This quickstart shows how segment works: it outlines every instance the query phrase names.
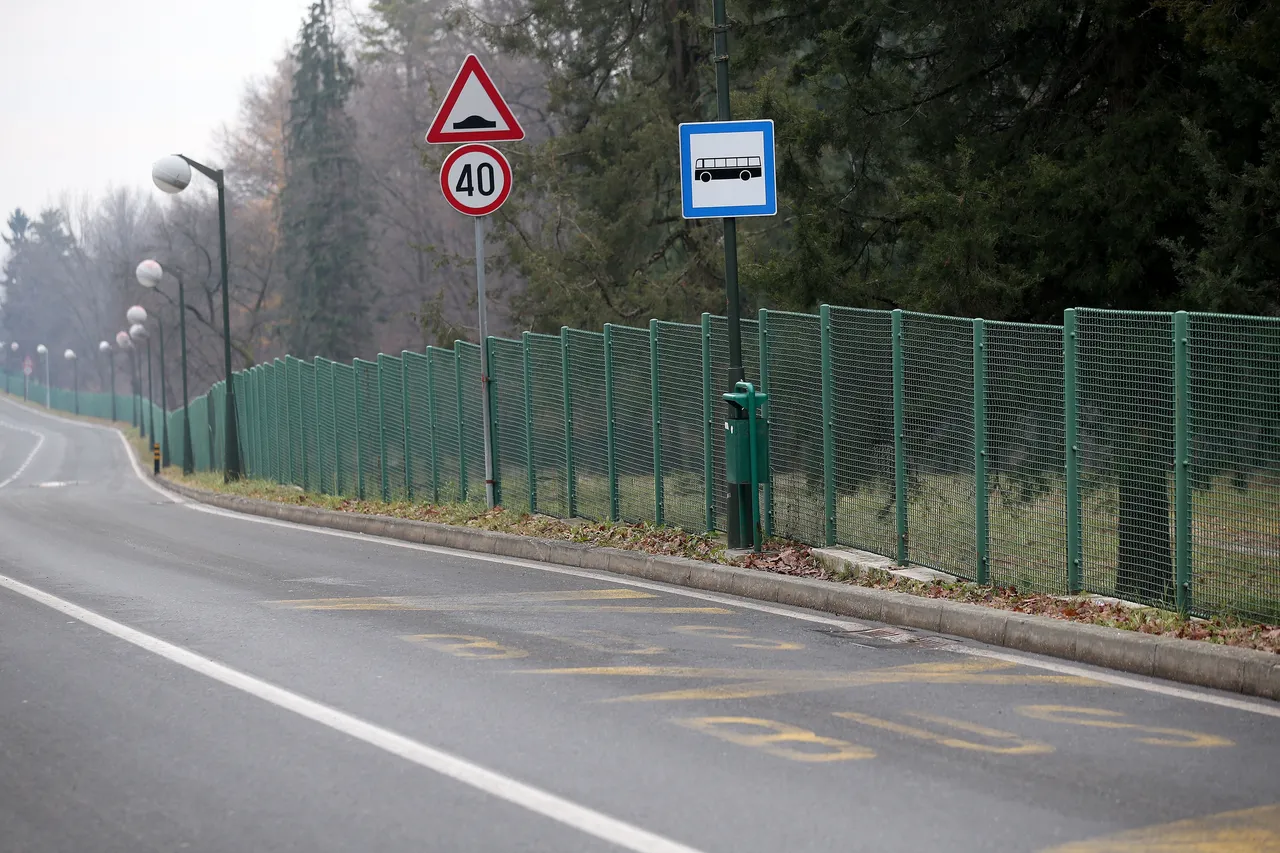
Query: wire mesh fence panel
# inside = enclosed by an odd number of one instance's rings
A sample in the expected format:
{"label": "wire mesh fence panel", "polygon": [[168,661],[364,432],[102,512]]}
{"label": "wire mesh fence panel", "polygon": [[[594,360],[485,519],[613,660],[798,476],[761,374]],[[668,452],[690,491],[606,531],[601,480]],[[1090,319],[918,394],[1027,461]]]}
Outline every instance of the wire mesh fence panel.
{"label": "wire mesh fence panel", "polygon": [[[833,465],[836,495],[836,542],[886,556],[895,556],[897,539],[895,483],[892,315],[889,311],[830,308]],[[771,385],[778,384],[771,374]]]}
{"label": "wire mesh fence panel", "polygon": [[496,476],[502,504],[507,510],[526,513],[529,509],[529,493],[527,459],[527,444],[525,427],[523,345],[520,341],[491,337],[489,341],[491,408]]}
{"label": "wire mesh fence panel", "polygon": [[904,426],[904,450],[907,472],[909,560],[972,580],[977,560],[976,535],[976,498],[974,468],[973,374],[972,320],[903,312]]}
{"label": "wire mesh fence panel", "polygon": [[315,364],[308,362],[299,362],[297,366],[300,391],[299,399],[301,434],[302,479],[301,484],[306,491],[316,492],[320,490],[318,426],[315,406],[317,393],[316,372]]}
{"label": "wire mesh fence panel", "polygon": [[575,502],[578,516],[599,521],[609,519],[611,514],[605,402],[604,341],[602,334],[569,329],[567,334],[569,382]]}
{"label": "wire mesh fence panel", "polygon": [[565,453],[564,388],[560,337],[529,333],[527,337],[528,351],[529,407],[532,417],[530,432],[532,437],[531,449],[535,473],[536,510],[541,513],[567,518],[567,470]]}
{"label": "wire mesh fence panel", "polygon": [[633,522],[654,522],[656,518],[656,501],[654,469],[652,416],[652,380],[649,330],[623,326],[610,326],[613,380],[614,447],[619,513],[621,520]]}
{"label": "wire mesh fence panel", "polygon": [[170,414],[169,422],[172,439],[171,463],[183,471],[185,462],[185,452],[183,436],[184,413],[182,409],[178,409]]}
{"label": "wire mesh fence panel", "polygon": [[1175,435],[1174,431],[1172,314],[1077,309],[1078,445],[1080,449],[1080,488],[1083,565],[1082,578],[1085,590],[1149,604],[1170,605],[1174,602],[1170,489]]}
{"label": "wire mesh fence panel", "polygon": [[225,383],[219,383],[209,391],[211,427],[211,462],[215,470],[225,470],[226,448],[226,406],[227,402]]}
{"label": "wire mesh fence panel", "polygon": [[[710,322],[711,399],[713,458],[713,486],[716,526],[718,530],[725,530],[727,522],[727,493],[724,464],[725,455],[723,422],[728,411],[728,404],[724,402],[722,394],[732,390],[728,378],[728,338],[726,317],[712,316]],[[754,320],[741,320],[740,333],[742,341],[742,358],[746,381],[760,388],[758,322]]]}
{"label": "wire mesh fence panel", "polygon": [[363,498],[373,500],[383,498],[383,455],[384,449],[380,432],[378,380],[377,363],[354,359],[353,364],[357,399],[358,423],[360,450],[360,466],[359,473],[363,483]]}
{"label": "wire mesh fence panel", "polygon": [[196,471],[211,471],[208,399],[206,395],[195,398],[189,408],[193,445],[193,459]]}
{"label": "wire mesh fence panel", "polygon": [[465,497],[468,502],[483,504],[486,500],[485,481],[483,424],[481,405],[482,387],[480,369],[480,350],[478,345],[467,342],[456,342],[458,380],[461,389],[459,426],[462,430],[461,444],[467,478]]}
{"label": "wire mesh fence panel", "polygon": [[359,465],[358,426],[356,414],[356,388],[355,369],[349,364],[333,363],[331,367],[333,376],[335,429],[336,437],[335,482],[338,495],[350,497],[358,496],[359,480]]}
{"label": "wire mesh fence panel", "polygon": [[1063,396],[1064,380],[1062,327],[987,321],[985,325],[986,380],[986,448],[990,581],[997,585],[1055,593],[1067,592],[1067,545]]}
{"label": "wire mesh fence panel", "polygon": [[427,399],[432,420],[431,433],[434,440],[433,452],[436,466],[433,490],[437,493],[435,499],[440,502],[462,501],[463,497],[461,488],[463,481],[460,464],[463,457],[460,450],[461,422],[459,404],[456,350],[428,346],[427,355],[431,396]]}
{"label": "wire mesh fence panel", "polygon": [[1280,319],[1199,314],[1189,316],[1191,467],[1191,528],[1192,608],[1198,612],[1230,613],[1275,624],[1280,623]]}
{"label": "wire mesh fence panel", "polygon": [[386,451],[384,465],[389,499],[394,501],[407,499],[407,459],[404,419],[402,363],[399,357],[380,354],[377,361],[379,376],[379,393],[381,409],[381,432]]}
{"label": "wire mesh fence panel", "polygon": [[702,347],[700,326],[661,322],[657,326],[658,368],[658,388],[664,517],[665,523],[696,532],[706,530],[704,424],[704,413],[702,383]]}
{"label": "wire mesh fence panel", "polygon": [[430,398],[430,360],[428,355],[406,351],[402,355],[404,370],[404,396],[407,401],[407,413],[408,427],[406,438],[407,472],[413,487],[413,498],[420,502],[433,502],[439,499],[434,495],[433,439]]}
{"label": "wire mesh fence panel", "polygon": [[767,315],[766,345],[769,401],[768,405],[773,531],[778,535],[815,544],[824,544],[826,510],[824,468],[822,359],[819,317],[813,315],[770,311]]}
{"label": "wire mesh fence panel", "polygon": [[316,393],[317,489],[326,494],[337,494],[336,473],[336,459],[333,381],[332,361],[317,357],[314,367]]}

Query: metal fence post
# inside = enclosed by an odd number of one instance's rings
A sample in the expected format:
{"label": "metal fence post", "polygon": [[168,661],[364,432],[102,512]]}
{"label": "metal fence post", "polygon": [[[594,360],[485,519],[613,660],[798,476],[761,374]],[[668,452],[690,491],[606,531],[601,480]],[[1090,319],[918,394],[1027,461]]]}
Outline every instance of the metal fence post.
{"label": "metal fence post", "polygon": [[[494,337],[490,336],[482,339],[482,371],[486,380],[482,386],[482,393],[487,412],[488,428],[484,431],[487,441],[489,463],[489,474],[492,478],[491,488],[493,507],[503,506],[503,479],[501,473],[503,460],[500,453],[499,437],[500,431],[500,416],[495,401],[496,390],[494,377],[492,344]],[[486,482],[486,493],[490,492],[490,484]],[[510,381],[504,377],[497,381]]]}
{"label": "metal fence post", "polygon": [[1176,603],[1179,613],[1186,617],[1192,602],[1191,565],[1192,508],[1190,477],[1191,456],[1190,427],[1190,384],[1189,315],[1184,310],[1174,313],[1173,337],[1175,396],[1175,554]]}
{"label": "metal fence post", "polygon": [[574,460],[572,390],[569,365],[570,353],[569,327],[561,326],[561,362],[563,397],[564,445],[566,465],[566,513],[569,518],[575,518],[577,514],[576,487]]}
{"label": "metal fence post", "polygon": [[432,504],[439,504],[439,457],[438,424],[436,402],[436,390],[434,378],[436,350],[430,347],[426,350],[427,364],[428,404],[428,416],[431,433],[431,448]]}
{"label": "metal fence post", "polygon": [[899,565],[906,565],[909,558],[908,544],[907,481],[907,465],[905,455],[905,380],[903,314],[902,309],[894,309],[891,314],[894,422],[895,497],[896,511],[896,560]]}
{"label": "metal fence post", "polygon": [[383,361],[380,356],[375,364],[377,380],[378,404],[378,421],[380,468],[380,495],[383,502],[389,502],[389,488],[387,442],[385,418],[385,393],[383,373]]}
{"label": "metal fence post", "polygon": [[974,436],[975,506],[976,564],[976,582],[984,586],[989,583],[989,498],[987,486],[986,391],[986,366],[985,325],[983,320],[979,318],[973,321],[972,335],[973,355],[973,420]]}
{"label": "metal fence post", "polygon": [[[285,389],[285,418],[289,449],[289,458],[288,481],[290,485],[297,485],[297,472],[300,467],[297,463],[297,444],[300,436],[295,433],[292,415],[295,396],[295,392],[299,383],[296,368],[291,370],[294,360],[291,356],[286,356],[284,363]],[[212,405],[212,396],[209,401]]]}
{"label": "metal fence post", "polygon": [[820,308],[820,350],[823,464],[824,500],[824,536],[826,546],[834,546],[837,540],[833,421],[833,378],[831,351],[831,329],[830,306],[824,303]]}
{"label": "metal fence post", "polygon": [[664,524],[664,497],[661,430],[662,424],[660,413],[658,321],[651,318],[649,325],[650,342],[651,420],[655,498],[655,523],[660,526]]}
{"label": "metal fence post", "polygon": [[526,446],[526,460],[529,500],[529,513],[537,513],[537,475],[533,450],[534,439],[530,355],[530,332],[522,332],[523,375],[523,394]]}
{"label": "metal fence post", "polygon": [[616,522],[620,518],[616,458],[614,416],[612,353],[612,324],[605,323],[603,331],[605,390],[606,444],[608,487],[610,511],[610,520]]}
{"label": "metal fence post", "polygon": [[1076,310],[1067,308],[1064,312],[1063,333],[1064,382],[1064,418],[1067,536],[1067,590],[1069,594],[1078,594],[1082,589],[1081,507],[1080,503],[1079,482],[1078,404],[1077,391],[1077,346],[1078,342]]}
{"label": "metal fence post", "polygon": [[363,454],[368,452],[368,448],[363,448],[360,437],[361,433],[360,425],[362,420],[360,385],[359,376],[353,363],[352,367],[353,375],[353,398],[355,421],[354,427],[355,445],[355,464],[357,476],[357,497],[360,501],[365,499],[365,490],[366,486],[363,468]]}
{"label": "metal fence post", "polygon": [[701,318],[702,395],[703,399],[704,495],[706,518],[706,530],[710,532],[715,530],[714,471],[713,466],[711,356],[711,336],[710,313],[702,313]]}
{"label": "metal fence post", "polygon": [[[766,422],[771,414],[771,397],[767,397],[770,389],[769,366],[768,315],[767,309],[761,308],[758,313],[759,363],[760,389],[766,396],[766,402],[761,406]],[[773,531],[772,453],[768,453],[767,457],[770,463],[769,468],[759,473],[763,479],[763,495],[764,505],[762,513],[763,534],[766,539],[772,537]]]}
{"label": "metal fence post", "polygon": [[408,361],[405,357],[405,351],[401,352],[401,380],[403,427],[403,446],[405,473],[405,492],[406,500],[412,503],[414,499],[414,490],[413,483],[410,445],[411,427],[410,400],[408,374]]}
{"label": "metal fence post", "polygon": [[460,503],[466,503],[468,481],[465,451],[465,425],[461,371],[460,342],[455,342],[454,358],[455,387],[458,424],[459,481],[458,492],[458,499]]}
{"label": "metal fence post", "polygon": [[332,432],[332,440],[334,464],[334,495],[342,496],[342,457],[340,444],[338,436],[338,426],[337,403],[338,399],[336,377],[336,364],[328,361],[329,375],[333,405],[332,420],[333,427]]}

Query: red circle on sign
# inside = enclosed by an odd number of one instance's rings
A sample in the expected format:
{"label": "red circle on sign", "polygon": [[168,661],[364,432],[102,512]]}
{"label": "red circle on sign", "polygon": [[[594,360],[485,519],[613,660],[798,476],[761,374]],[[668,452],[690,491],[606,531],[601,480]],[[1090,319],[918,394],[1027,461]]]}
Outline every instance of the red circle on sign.
{"label": "red circle on sign", "polygon": [[[512,184],[512,173],[509,163],[501,152],[489,145],[478,143],[470,143],[458,147],[447,156],[442,166],[440,177],[442,191],[447,201],[459,212],[473,216],[484,216],[496,210],[508,199]],[[458,188],[465,182],[451,179],[451,172],[463,157],[471,154],[470,159],[485,162],[490,159],[496,164],[503,178],[501,187],[496,189],[494,198],[479,205],[468,204],[462,197],[463,190]],[[476,189],[482,189],[481,177],[477,174],[469,176],[469,183],[472,189],[468,195],[473,195]]]}

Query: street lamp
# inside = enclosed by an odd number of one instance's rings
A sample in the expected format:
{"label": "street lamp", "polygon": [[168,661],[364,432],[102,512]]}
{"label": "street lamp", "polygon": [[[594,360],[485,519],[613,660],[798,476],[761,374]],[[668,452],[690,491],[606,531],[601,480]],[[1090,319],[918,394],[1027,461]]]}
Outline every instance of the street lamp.
{"label": "street lamp", "polygon": [[224,331],[225,404],[224,445],[224,479],[229,482],[241,478],[241,462],[238,441],[236,407],[232,370],[231,351],[224,173],[201,164],[183,155],[169,155],[158,160],[153,166],[152,178],[157,187],[168,193],[179,193],[190,184],[192,167],[215,182],[218,194],[222,304]]}
{"label": "street lamp", "polygon": [[[179,317],[183,406],[183,474],[187,475],[193,472],[192,444],[188,412],[188,393],[187,354],[185,328],[185,301],[183,281],[178,277]],[[157,261],[150,259],[140,262],[136,269],[136,278],[141,285],[149,289],[157,289],[163,278],[163,269]],[[167,398],[164,379],[165,363],[163,326],[157,315],[160,338],[160,346],[162,401],[162,407],[167,413]],[[163,427],[163,451],[162,464],[167,467],[170,463],[170,455],[168,433],[168,419],[166,416]]]}
{"label": "street lamp", "polygon": [[115,388],[115,380],[114,351],[108,341],[102,340],[98,347],[99,352],[107,355],[109,359],[111,389],[110,393],[111,403],[111,419],[113,423],[117,420],[117,414]]}
{"label": "street lamp", "polygon": [[64,351],[64,359],[72,363],[73,371],[74,407],[74,412],[77,416],[80,414],[78,402],[78,366],[75,352],[69,348]]}
{"label": "street lamp", "polygon": [[[147,430],[153,443],[156,438],[154,416],[154,389],[152,379],[150,340],[150,335],[144,324],[146,319],[146,311],[139,306],[135,306],[129,310],[128,317],[133,323],[129,331],[130,337],[135,341],[146,340],[146,358],[147,362],[146,377],[146,409],[143,414],[143,420],[150,414],[150,421]],[[141,368],[139,366],[139,385],[143,379]],[[142,358],[142,353],[139,349],[138,356]],[[134,319],[141,316],[141,320]]]}
{"label": "street lamp", "polygon": [[48,349],[43,343],[37,346],[37,353],[44,357],[45,373],[46,405],[47,409],[51,408],[51,397],[49,381],[49,368]]}

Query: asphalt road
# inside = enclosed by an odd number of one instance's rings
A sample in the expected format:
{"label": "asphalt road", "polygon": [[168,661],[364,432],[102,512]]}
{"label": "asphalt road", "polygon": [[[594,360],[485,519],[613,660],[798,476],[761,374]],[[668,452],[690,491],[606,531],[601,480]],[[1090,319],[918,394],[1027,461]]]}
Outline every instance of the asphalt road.
{"label": "asphalt road", "polygon": [[167,498],[136,473],[118,433],[47,417],[0,398],[0,851],[652,851],[656,853],[797,853],[801,851],[1280,850],[1280,706],[872,625],[619,577],[255,520]]}

